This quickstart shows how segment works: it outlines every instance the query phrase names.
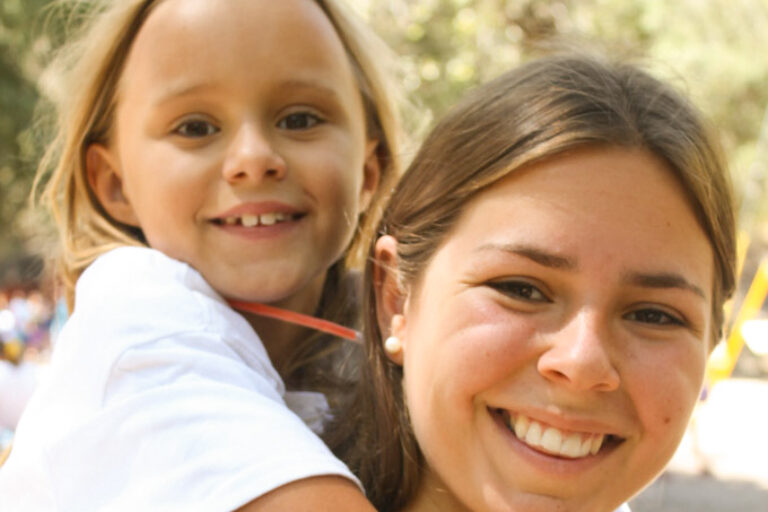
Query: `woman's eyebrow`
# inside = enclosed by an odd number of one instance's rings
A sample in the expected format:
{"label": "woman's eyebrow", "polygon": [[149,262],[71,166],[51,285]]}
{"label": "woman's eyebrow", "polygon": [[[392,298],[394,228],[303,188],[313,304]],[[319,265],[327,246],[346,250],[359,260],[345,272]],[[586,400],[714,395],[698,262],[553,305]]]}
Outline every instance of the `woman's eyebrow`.
{"label": "woman's eyebrow", "polygon": [[702,298],[707,299],[703,289],[692,283],[679,274],[675,273],[656,273],[628,272],[623,277],[623,281],[629,284],[636,286],[650,288],[675,288],[689,291],[694,293]]}
{"label": "woman's eyebrow", "polygon": [[[529,244],[486,243],[477,248],[475,252],[490,251],[500,251],[520,256],[546,267],[565,270],[574,270],[578,269],[578,263],[575,259],[550,252]],[[673,272],[646,273],[642,272],[626,272],[623,277],[623,281],[631,285],[648,288],[675,288],[690,291],[703,298],[707,298],[702,288],[692,283],[681,275]]]}
{"label": "woman's eyebrow", "polygon": [[488,251],[501,251],[523,257],[543,266],[551,268],[566,270],[575,270],[578,266],[577,262],[575,259],[550,252],[529,244],[519,244],[515,243],[511,244],[503,243],[487,243],[480,246],[476,249],[477,252]]}

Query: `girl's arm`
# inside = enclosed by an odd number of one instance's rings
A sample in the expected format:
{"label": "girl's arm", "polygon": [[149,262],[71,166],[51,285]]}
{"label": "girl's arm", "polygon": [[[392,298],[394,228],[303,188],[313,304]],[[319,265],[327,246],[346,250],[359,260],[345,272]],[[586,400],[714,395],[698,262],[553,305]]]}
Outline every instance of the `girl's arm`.
{"label": "girl's arm", "polygon": [[292,482],[276,489],[261,497],[256,499],[238,510],[242,512],[273,512],[289,510],[293,512],[376,512],[373,507],[354,483],[342,477],[336,476],[319,476]]}

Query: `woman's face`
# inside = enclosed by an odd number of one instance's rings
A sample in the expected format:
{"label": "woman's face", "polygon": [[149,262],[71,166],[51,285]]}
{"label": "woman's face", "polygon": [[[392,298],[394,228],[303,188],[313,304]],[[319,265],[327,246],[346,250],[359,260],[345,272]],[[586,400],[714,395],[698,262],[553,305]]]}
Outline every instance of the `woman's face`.
{"label": "woman's face", "polygon": [[[616,148],[581,149],[518,171],[472,199],[406,298],[401,315],[394,315],[391,329],[403,342],[404,388],[412,425],[429,467],[414,505],[418,509],[534,512],[608,512],[635,494],[663,469],[679,442],[701,387],[712,318],[713,253],[678,183],[664,162],[645,151]],[[386,256],[387,243],[379,243],[379,256]]]}

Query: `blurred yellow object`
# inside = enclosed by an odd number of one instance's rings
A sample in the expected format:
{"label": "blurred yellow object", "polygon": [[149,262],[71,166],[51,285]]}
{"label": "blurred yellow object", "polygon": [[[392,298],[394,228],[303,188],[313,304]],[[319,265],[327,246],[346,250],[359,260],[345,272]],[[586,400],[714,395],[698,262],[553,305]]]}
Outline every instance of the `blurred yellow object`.
{"label": "blurred yellow object", "polygon": [[708,386],[711,387],[719,381],[728,378],[731,374],[735,366],[744,344],[744,339],[741,331],[744,323],[754,318],[760,310],[768,294],[768,260],[764,260],[759,266],[745,297],[738,314],[732,326],[730,334],[726,340],[718,344],[710,358],[707,370],[707,378]]}
{"label": "blurred yellow object", "polygon": [[6,341],[2,344],[3,352],[3,358],[4,358],[17,365],[20,361],[24,351],[24,345],[21,341],[17,339]]}
{"label": "blurred yellow object", "polygon": [[6,448],[1,451],[0,452],[0,467],[4,464],[10,454],[11,449],[12,445],[8,445]]}

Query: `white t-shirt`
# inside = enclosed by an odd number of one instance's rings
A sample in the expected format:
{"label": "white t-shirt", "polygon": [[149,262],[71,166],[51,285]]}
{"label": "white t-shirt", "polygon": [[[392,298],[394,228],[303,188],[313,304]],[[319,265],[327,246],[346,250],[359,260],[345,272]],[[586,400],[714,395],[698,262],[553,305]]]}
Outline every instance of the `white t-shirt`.
{"label": "white t-shirt", "polygon": [[7,361],[0,360],[0,428],[15,429],[21,414],[45,370],[44,366],[30,362],[23,362],[16,366]]}
{"label": "white t-shirt", "polygon": [[99,257],[83,274],[77,284],[75,310],[59,336],[47,375],[19,421],[10,458],[0,470],[0,510],[5,511],[230,511],[286,483],[315,475],[341,475],[359,483],[342,462],[338,461],[307,425],[321,426],[328,409],[323,395],[314,393],[286,394],[281,378],[271,364],[263,344],[244,318],[231,309],[194,269],[157,251],[143,248],[119,248]]}

